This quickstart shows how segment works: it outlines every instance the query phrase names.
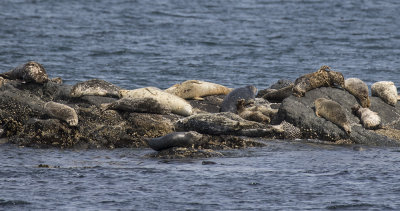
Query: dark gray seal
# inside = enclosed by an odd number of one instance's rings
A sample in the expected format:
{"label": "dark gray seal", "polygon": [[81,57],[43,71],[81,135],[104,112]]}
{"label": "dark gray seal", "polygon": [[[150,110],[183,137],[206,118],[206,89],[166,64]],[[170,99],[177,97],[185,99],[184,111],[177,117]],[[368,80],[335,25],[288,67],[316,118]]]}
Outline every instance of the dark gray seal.
{"label": "dark gray seal", "polygon": [[248,86],[237,88],[235,89],[226,96],[222,102],[220,112],[229,112],[236,113],[237,111],[237,104],[239,99],[243,99],[246,101],[254,100],[257,92],[257,88],[255,86],[249,85]]}
{"label": "dark gray seal", "polygon": [[119,92],[120,88],[117,86],[113,84],[103,80],[99,79],[92,79],[87,81],[86,81],[75,84],[72,88],[70,94],[71,97],[80,97],[89,95],[94,96],[103,96],[119,98]]}
{"label": "dark gray seal", "polygon": [[49,80],[46,72],[43,66],[40,64],[36,62],[32,61],[26,63],[15,68],[8,72],[0,74],[0,76],[6,79],[12,80],[16,80],[18,79],[28,83],[31,82],[38,83],[42,84],[47,82]]}
{"label": "dark gray seal", "polygon": [[201,134],[194,131],[189,131],[191,132],[177,132],[171,133],[161,137],[155,138],[151,138],[145,139],[146,143],[153,149],[157,151],[159,151],[170,148],[175,147],[191,147],[195,142],[199,140],[202,136]]}
{"label": "dark gray seal", "polygon": [[122,111],[131,112],[149,113],[160,114],[166,114],[171,112],[171,109],[164,105],[159,103],[158,101],[152,98],[123,98],[111,103],[102,104],[101,106],[103,110],[107,110],[109,109]]}

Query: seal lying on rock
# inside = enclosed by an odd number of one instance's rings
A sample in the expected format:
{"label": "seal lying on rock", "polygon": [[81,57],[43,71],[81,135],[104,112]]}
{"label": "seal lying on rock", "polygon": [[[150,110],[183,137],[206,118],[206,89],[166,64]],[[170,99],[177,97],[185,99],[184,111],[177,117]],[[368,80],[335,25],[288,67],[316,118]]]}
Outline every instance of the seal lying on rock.
{"label": "seal lying on rock", "polygon": [[37,62],[31,61],[27,63],[19,66],[15,68],[8,72],[0,74],[0,76],[6,79],[14,80],[19,79],[24,81],[25,82],[33,82],[42,84],[45,83],[49,80],[46,72],[43,66]]}
{"label": "seal lying on rock", "polygon": [[78,123],[78,118],[77,114],[75,110],[69,106],[51,101],[52,102],[48,102],[44,105],[44,109],[47,114],[52,117],[62,120],[66,122],[71,126],[76,126]]}
{"label": "seal lying on rock", "polygon": [[204,100],[202,97],[213,95],[226,95],[232,91],[232,89],[226,87],[218,84],[203,81],[195,80],[189,80],[178,84],[176,84],[169,88],[164,91],[166,92],[178,96],[184,99]]}
{"label": "seal lying on rock", "polygon": [[237,111],[237,103],[239,99],[243,99],[247,101],[256,99],[255,98],[255,94],[256,96],[257,88],[254,86],[250,85],[248,86],[237,88],[235,89],[226,96],[225,97],[221,105],[220,113],[221,112],[229,112],[236,113]]}
{"label": "seal lying on rock", "polygon": [[161,104],[156,100],[152,98],[123,98],[111,103],[109,103],[101,104],[101,108],[104,110],[108,110],[108,109],[124,111],[131,112],[154,113],[157,114],[166,114],[171,112],[171,110],[166,106],[162,104]]}
{"label": "seal lying on rock", "polygon": [[281,102],[286,98],[292,95],[293,91],[294,84],[292,81],[284,79],[280,79],[274,84],[270,86],[270,88],[265,89],[258,92],[256,97],[259,98],[263,98],[269,100],[267,101],[276,102]]}
{"label": "seal lying on rock", "polygon": [[357,78],[350,78],[345,80],[345,86],[344,88],[350,93],[358,99],[360,103],[363,108],[367,108],[371,106],[371,101],[370,103],[369,95],[368,86],[361,80]]}
{"label": "seal lying on rock", "polygon": [[324,65],[316,72],[304,75],[296,79],[295,84],[293,88],[293,94],[298,97],[300,97],[304,96],[306,92],[316,88],[323,87],[333,87],[335,84],[344,87],[344,78],[342,74],[343,73],[332,71],[331,70],[329,66]]}
{"label": "seal lying on rock", "polygon": [[118,97],[118,91],[121,89],[117,86],[113,85],[113,84],[103,80],[97,79],[93,79],[86,81],[75,84],[72,88],[70,94],[71,97],[80,97],[90,95],[97,96],[101,96]]}
{"label": "seal lying on rock", "polygon": [[172,113],[178,114],[184,116],[190,116],[193,112],[192,106],[187,102],[183,99],[177,96],[163,91],[157,88],[153,87],[145,87],[147,88],[142,88],[131,90],[120,90],[118,95],[122,98],[151,98],[158,101],[159,104],[163,105],[169,109],[170,109]]}
{"label": "seal lying on rock", "polygon": [[233,135],[253,137],[271,137],[269,138],[280,136],[283,132],[283,128],[279,125],[267,125],[256,122],[246,120],[242,118],[236,114],[229,112],[225,112],[221,113],[205,113],[193,115],[177,121],[175,125],[178,129],[186,131],[196,131],[203,134],[218,135]]}
{"label": "seal lying on rock", "polygon": [[397,91],[397,89],[393,82],[389,81],[381,81],[373,84],[372,83],[371,90],[372,96],[375,96],[380,98],[385,102],[390,105],[395,106],[397,103],[398,96]]}
{"label": "seal lying on rock", "polygon": [[271,120],[270,117],[264,114],[260,111],[259,112],[258,107],[254,106],[250,107],[251,108],[246,108],[246,101],[243,99],[239,99],[237,105],[237,109],[238,115],[244,119],[251,121],[252,121],[269,124]]}
{"label": "seal lying on rock", "polygon": [[145,139],[146,143],[153,149],[157,151],[159,151],[170,148],[175,147],[191,147],[194,143],[202,138],[202,135],[194,131],[189,131],[191,132],[177,132],[171,133],[161,137],[155,138],[151,138]]}
{"label": "seal lying on rock", "polygon": [[367,129],[376,129],[381,128],[381,119],[379,115],[375,112],[374,112],[367,108],[363,108],[357,104],[352,107],[353,113],[354,111],[361,120],[362,125]]}
{"label": "seal lying on rock", "polygon": [[349,122],[345,113],[345,112],[340,104],[334,101],[326,99],[327,98],[319,98],[314,101],[315,107],[315,113],[318,117],[322,117],[341,127],[349,134],[351,133],[351,126]]}

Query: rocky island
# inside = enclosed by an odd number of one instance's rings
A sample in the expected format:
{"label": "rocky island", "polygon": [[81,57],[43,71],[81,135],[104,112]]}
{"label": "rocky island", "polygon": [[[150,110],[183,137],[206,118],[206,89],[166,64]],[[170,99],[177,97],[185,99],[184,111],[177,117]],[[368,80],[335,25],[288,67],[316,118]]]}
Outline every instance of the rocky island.
{"label": "rocky island", "polygon": [[[400,110],[397,91],[392,82],[373,84],[373,96],[369,96],[364,83],[354,79],[345,83],[343,75],[323,65],[318,71],[299,77],[294,83],[287,80],[280,80],[268,89],[257,91],[256,87],[251,86],[234,89],[203,81],[192,80],[177,84],[166,90],[150,87],[134,90],[125,90],[106,81],[95,79],[71,85],[63,84],[61,78],[49,79],[43,66],[36,62],[29,62],[8,72],[0,74],[0,141],[25,147],[46,148],[115,148],[126,147],[133,148],[154,146],[160,152],[154,156],[166,157],[209,156],[222,156],[216,150],[241,148],[266,145],[264,140],[279,139],[291,140],[302,139],[316,139],[335,144],[359,144],[375,146],[400,146]],[[319,106],[316,113],[316,100],[323,98],[336,103],[334,107],[330,104]],[[377,124],[373,127],[364,126],[371,114],[376,115]],[[345,131],[343,124],[348,125],[349,129]],[[365,108],[369,113],[365,113],[359,108]]]}

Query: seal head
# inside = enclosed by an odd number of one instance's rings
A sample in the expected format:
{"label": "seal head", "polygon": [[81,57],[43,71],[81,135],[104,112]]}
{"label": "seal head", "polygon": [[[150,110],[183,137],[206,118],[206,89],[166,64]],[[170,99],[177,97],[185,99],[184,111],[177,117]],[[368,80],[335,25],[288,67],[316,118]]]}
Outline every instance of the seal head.
{"label": "seal head", "polygon": [[324,65],[316,72],[307,74],[300,77],[296,79],[293,89],[293,94],[298,97],[304,96],[306,92],[316,88],[323,87],[333,87],[334,85],[338,85],[342,87],[345,87],[343,74],[339,72],[333,71],[328,66]]}
{"label": "seal head", "polygon": [[221,112],[229,112],[236,113],[237,111],[237,104],[239,99],[243,99],[246,101],[254,100],[257,92],[257,88],[254,86],[250,85],[248,86],[237,88],[235,89],[226,96],[225,97],[221,105],[220,113]]}
{"label": "seal head", "polygon": [[38,83],[42,84],[47,82],[49,80],[46,72],[43,66],[40,64],[36,62],[32,61],[30,61],[11,70],[11,71],[1,74],[0,75],[4,78],[12,80],[14,80],[18,79],[28,83],[31,82]]}
{"label": "seal head", "polygon": [[371,104],[369,96],[368,86],[361,80],[357,78],[350,78],[345,80],[345,86],[344,88],[350,93],[357,98],[363,108],[367,108],[371,106]]}

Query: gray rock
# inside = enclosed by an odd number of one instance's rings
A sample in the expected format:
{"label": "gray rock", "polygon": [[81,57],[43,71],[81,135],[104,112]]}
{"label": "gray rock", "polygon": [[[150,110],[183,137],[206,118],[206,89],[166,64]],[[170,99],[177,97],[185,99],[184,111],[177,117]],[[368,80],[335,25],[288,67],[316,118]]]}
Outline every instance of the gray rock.
{"label": "gray rock", "polygon": [[[369,130],[364,129],[359,123],[360,123],[359,119],[353,114],[351,108],[354,104],[358,103],[355,97],[346,91],[341,89],[326,87],[322,87],[306,92],[304,97],[291,96],[285,99],[282,103],[278,113],[278,116],[281,121],[285,120],[290,123],[299,128],[305,138],[315,138],[328,141],[336,141],[346,139],[350,139],[353,143],[379,146],[400,146],[399,142],[393,140]],[[352,127],[352,131],[350,135],[347,135],[345,131],[331,122],[316,116],[313,103],[316,99],[322,97],[331,99],[341,104]],[[389,105],[385,106],[381,100],[373,97],[371,100],[371,110],[378,112],[384,123],[390,123],[398,128],[400,114],[398,107],[394,108]]]}

